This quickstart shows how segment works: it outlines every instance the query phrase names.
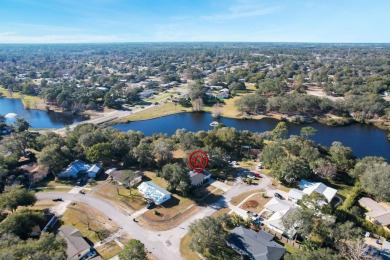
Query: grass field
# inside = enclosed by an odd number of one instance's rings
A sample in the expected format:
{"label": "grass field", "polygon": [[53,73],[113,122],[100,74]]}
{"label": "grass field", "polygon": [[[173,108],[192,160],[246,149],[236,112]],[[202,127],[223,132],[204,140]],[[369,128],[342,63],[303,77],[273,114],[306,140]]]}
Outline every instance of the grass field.
{"label": "grass field", "polygon": [[113,240],[109,242],[95,249],[104,260],[107,260],[115,256],[121,252],[122,250],[122,248]]}
{"label": "grass field", "polygon": [[[256,193],[260,193],[264,191],[261,189],[257,189],[259,190],[255,190],[244,192],[237,196],[232,198],[230,202],[231,202],[232,205],[236,206],[242,202],[245,199],[249,196]],[[261,196],[260,194],[257,196]]]}
{"label": "grass field", "polygon": [[77,204],[69,206],[64,214],[61,219],[64,225],[72,226],[76,228],[81,232],[83,236],[87,238],[91,241],[95,243],[106,238],[111,234],[112,234],[119,230],[117,225],[111,221],[108,221],[106,216],[101,212],[93,208],[81,203],[77,203]]}
{"label": "grass field", "polygon": [[181,239],[180,246],[180,253],[183,258],[187,260],[201,260],[197,253],[196,253],[189,248],[189,244],[191,239],[191,235],[187,234]]}
{"label": "grass field", "polygon": [[21,99],[23,104],[25,108],[38,109],[42,109],[42,108],[41,104],[44,103],[44,100],[38,96],[36,96],[22,95],[20,92],[13,92],[11,95],[9,91],[1,86],[0,87],[0,95],[4,97],[9,98]]}

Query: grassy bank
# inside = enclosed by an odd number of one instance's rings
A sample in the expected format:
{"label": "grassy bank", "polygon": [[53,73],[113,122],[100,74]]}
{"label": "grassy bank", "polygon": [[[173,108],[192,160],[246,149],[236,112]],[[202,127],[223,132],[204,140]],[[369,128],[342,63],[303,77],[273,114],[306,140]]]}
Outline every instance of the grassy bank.
{"label": "grassy bank", "polygon": [[24,107],[27,108],[44,110],[44,107],[43,109],[42,104],[44,104],[44,100],[38,96],[36,96],[24,95],[19,92],[15,92],[11,93],[6,89],[4,87],[0,86],[0,95],[4,97],[9,98],[21,99],[22,102]]}

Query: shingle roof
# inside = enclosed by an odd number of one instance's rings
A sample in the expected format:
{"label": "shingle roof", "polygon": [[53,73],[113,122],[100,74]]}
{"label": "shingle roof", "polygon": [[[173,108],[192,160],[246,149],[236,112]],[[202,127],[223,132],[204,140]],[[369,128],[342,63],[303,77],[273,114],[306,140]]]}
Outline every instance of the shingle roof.
{"label": "shingle roof", "polygon": [[263,231],[257,232],[240,226],[233,229],[229,238],[228,243],[234,246],[234,248],[243,253],[250,256],[252,259],[261,260],[278,260],[282,257],[286,250],[283,246],[273,241],[273,236],[268,233]]}
{"label": "shingle roof", "polygon": [[311,185],[310,185],[303,190],[304,193],[309,195],[313,192],[315,191],[320,194],[324,195],[328,201],[328,202],[332,202],[331,201],[336,194],[337,192],[337,190],[329,187],[322,183],[318,182]]}
{"label": "shingle roof", "polygon": [[90,245],[85,241],[80,232],[80,231],[70,226],[64,226],[59,229],[60,233],[59,234],[64,237],[65,240],[67,244],[67,253],[68,257],[71,257],[76,255],[83,251],[84,251],[90,248]]}

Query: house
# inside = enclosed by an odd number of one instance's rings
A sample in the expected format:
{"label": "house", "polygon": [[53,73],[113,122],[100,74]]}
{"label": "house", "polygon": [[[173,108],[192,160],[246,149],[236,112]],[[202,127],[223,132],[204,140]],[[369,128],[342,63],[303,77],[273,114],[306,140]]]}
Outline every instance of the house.
{"label": "house", "polygon": [[319,182],[317,183],[312,183],[305,180],[301,180],[299,183],[299,186],[302,190],[303,188],[303,193],[309,195],[314,191],[322,195],[327,199],[327,203],[331,202],[332,200],[335,196],[337,192],[337,190],[329,187],[324,184]]}
{"label": "house", "polygon": [[191,181],[191,185],[194,186],[200,186],[204,184],[206,180],[207,181],[211,176],[211,175],[212,174],[205,170],[201,171],[203,172],[198,173],[194,171],[190,171],[189,174]]}
{"label": "house", "polygon": [[118,170],[114,168],[113,168],[111,169],[110,169],[105,172],[109,177],[111,179],[118,183],[120,185],[127,187],[132,187],[137,184],[141,182],[144,174],[140,171],[136,171],[136,176],[133,176],[133,178],[129,178],[131,177],[127,174],[125,174],[126,172],[126,170]]}
{"label": "house", "polygon": [[250,229],[239,226],[232,230],[232,231],[226,244],[231,247],[235,251],[241,255],[246,256],[250,259],[257,260],[277,260],[281,259],[284,254],[286,250],[283,246],[273,241],[274,236],[264,231],[256,232]]}
{"label": "house", "polygon": [[157,204],[161,204],[170,199],[171,197],[171,193],[162,188],[150,181],[146,182],[142,182],[138,187],[139,192],[145,197],[152,200]]}
{"label": "house", "polygon": [[291,189],[288,193],[287,196],[287,200],[292,202],[296,204],[297,204],[299,200],[301,200],[304,194],[302,190],[295,189]]}
{"label": "house", "polygon": [[359,204],[363,207],[369,211],[366,214],[366,218],[375,224],[381,226],[385,227],[388,231],[390,228],[390,208],[387,208],[378,203],[370,198],[364,197],[359,200]]}
{"label": "house", "polygon": [[85,174],[90,178],[95,178],[100,171],[102,167],[102,163],[92,164],[88,164],[80,160],[75,161],[69,165],[67,169],[59,174],[58,177],[63,178],[76,178],[81,174]]}
{"label": "house", "polygon": [[67,244],[67,248],[66,252],[69,260],[79,260],[83,258],[90,250],[91,248],[90,246],[83,237],[80,231],[70,226],[64,226],[59,229],[59,235],[63,237],[65,240]]}
{"label": "house", "polygon": [[28,175],[30,179],[36,182],[40,181],[46,178],[49,172],[49,169],[46,167],[41,167],[37,164],[36,163],[32,164],[27,164],[20,167],[20,169]]}
{"label": "house", "polygon": [[294,234],[289,234],[289,232],[286,232],[282,219],[289,211],[295,209],[297,206],[292,203],[288,201],[279,199],[275,197],[274,197],[264,205],[264,209],[261,211],[259,215],[262,216],[266,214],[271,215],[269,218],[264,221],[264,224],[270,228],[271,229],[277,232],[282,234],[286,233],[291,236]]}

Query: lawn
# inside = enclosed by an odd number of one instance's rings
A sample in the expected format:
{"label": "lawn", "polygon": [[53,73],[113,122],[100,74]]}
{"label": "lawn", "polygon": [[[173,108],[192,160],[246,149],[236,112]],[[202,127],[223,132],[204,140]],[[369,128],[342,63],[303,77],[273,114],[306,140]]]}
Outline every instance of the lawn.
{"label": "lawn", "polygon": [[106,216],[101,212],[93,208],[81,203],[76,203],[78,204],[68,206],[67,210],[61,218],[63,225],[72,226],[76,228],[81,232],[83,236],[87,238],[94,243],[95,243],[106,238],[110,235],[118,231],[118,226],[113,222],[108,220]]}
{"label": "lawn", "polygon": [[109,242],[95,249],[104,260],[109,259],[115,256],[121,252],[122,250],[122,248],[113,240]]}
{"label": "lawn", "polygon": [[25,108],[38,109],[42,109],[42,105],[44,102],[44,100],[38,96],[36,96],[22,95],[20,92],[14,92],[13,91],[12,96],[9,91],[1,86],[0,87],[0,96],[6,97],[9,98],[21,99],[23,104]]}
{"label": "lawn", "polygon": [[142,196],[137,189],[131,189],[131,195],[130,190],[120,186],[117,187],[112,183],[107,182],[100,185],[92,193],[93,196],[101,198],[108,201],[113,204],[127,212],[131,213],[140,209],[144,207],[146,203]]}
{"label": "lawn", "polygon": [[216,218],[224,214],[227,214],[232,210],[228,208],[222,208],[218,210],[211,215],[211,217]]}
{"label": "lawn", "polygon": [[199,257],[198,254],[193,251],[189,248],[189,244],[191,239],[191,235],[187,234],[181,239],[180,244],[180,253],[183,258],[187,260],[199,260],[203,259]]}
{"label": "lawn", "polygon": [[114,124],[119,123],[123,123],[127,122],[134,121],[146,120],[165,116],[173,114],[192,111],[192,109],[190,108],[186,108],[179,105],[174,106],[176,105],[173,103],[165,103],[161,105],[157,105],[152,107],[133,114],[110,122]]}
{"label": "lawn", "polygon": [[58,204],[57,203],[52,201],[53,200],[40,200],[36,202],[33,206],[29,207],[32,210],[42,210],[49,209],[54,206]]}
{"label": "lawn", "polygon": [[[230,201],[231,204],[235,206],[236,206],[242,202],[245,199],[249,196],[254,194],[257,193],[265,192],[261,189],[257,190],[255,190],[244,192],[237,196],[232,198]],[[261,196],[260,194],[257,196]]]}

